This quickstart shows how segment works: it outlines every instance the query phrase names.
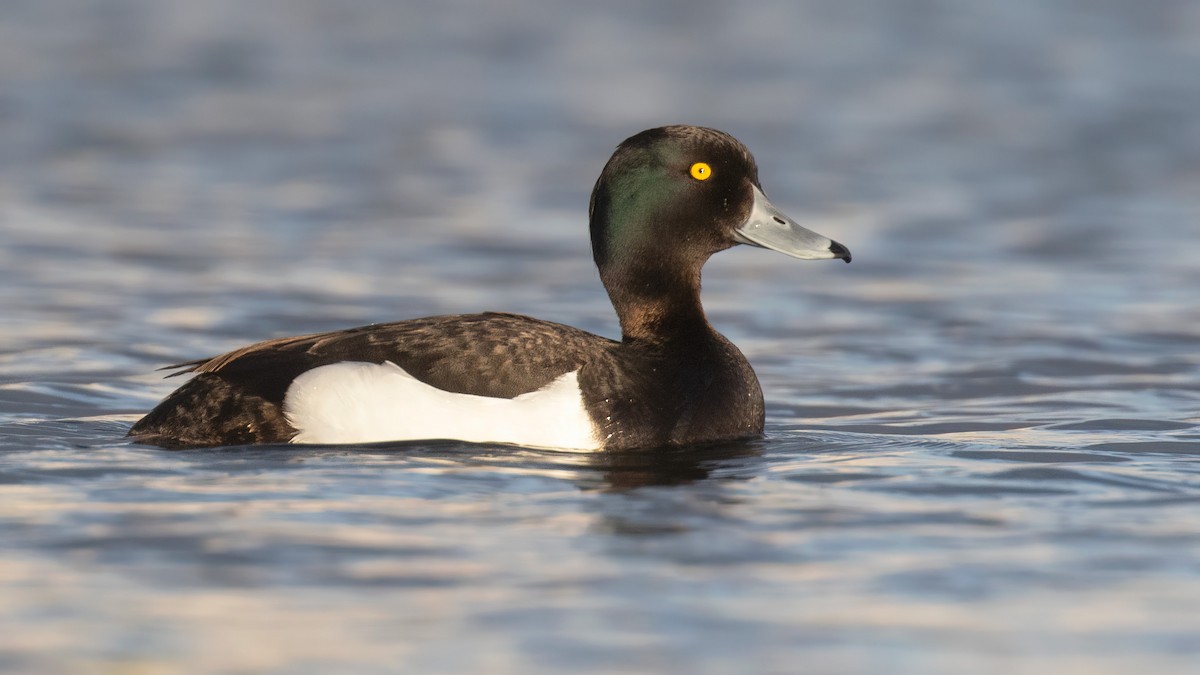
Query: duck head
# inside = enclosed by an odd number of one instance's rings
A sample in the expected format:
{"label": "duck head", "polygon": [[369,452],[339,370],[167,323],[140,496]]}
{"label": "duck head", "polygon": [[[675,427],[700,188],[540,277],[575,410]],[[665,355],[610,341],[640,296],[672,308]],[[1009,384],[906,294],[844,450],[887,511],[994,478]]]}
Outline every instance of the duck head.
{"label": "duck head", "polygon": [[701,262],[716,252],[741,243],[771,249],[799,259],[842,259],[849,263],[852,257],[846,246],[800,226],[768,201],[759,182],[756,162],[744,145],[726,133],[710,128],[679,125],[646,130],[622,142],[606,165],[592,192],[589,214],[594,257],[601,268],[615,259],[650,252],[655,256],[699,258]]}
{"label": "duck head", "polygon": [[629,329],[621,306],[646,304],[660,301],[678,304],[698,304],[700,269],[711,254],[741,244],[771,249],[799,259],[852,259],[849,250],[841,244],[798,225],[768,201],[759,182],[756,162],[744,145],[726,133],[710,128],[680,125],[645,130],[620,144],[602,171],[591,196],[589,212],[593,256],[625,329]]}

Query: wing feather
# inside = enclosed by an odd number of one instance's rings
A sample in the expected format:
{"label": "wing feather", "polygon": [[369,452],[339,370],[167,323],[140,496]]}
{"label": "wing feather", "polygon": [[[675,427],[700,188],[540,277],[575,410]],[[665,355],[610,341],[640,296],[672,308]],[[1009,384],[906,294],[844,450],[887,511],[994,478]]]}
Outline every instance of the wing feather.
{"label": "wing feather", "polygon": [[309,369],[342,361],[393,362],[424,383],[450,392],[509,398],[538,389],[596,357],[607,353],[619,343],[569,326],[504,312],[468,315],[438,316],[386,324],[376,324],[340,331],[266,340],[213,357],[168,366],[178,375],[188,373],[213,373],[270,401],[280,402],[292,380]]}

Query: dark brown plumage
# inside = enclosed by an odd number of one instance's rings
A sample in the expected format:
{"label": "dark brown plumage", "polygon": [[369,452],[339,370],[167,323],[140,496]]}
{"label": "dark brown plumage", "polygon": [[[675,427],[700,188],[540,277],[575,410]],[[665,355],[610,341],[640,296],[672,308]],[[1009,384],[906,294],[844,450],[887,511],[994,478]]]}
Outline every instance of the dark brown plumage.
{"label": "dark brown plumage", "polygon": [[[807,231],[781,216],[763,197],[754,160],[744,146],[723,132],[698,127],[676,126],[649,130],[625,140],[607,163],[593,191],[589,211],[594,258],[621,324],[622,340],[618,342],[563,325],[518,315],[494,313],[433,317],[262,342],[209,359],[179,364],[180,373],[196,373],[128,432],[139,441],[174,447],[288,442],[296,432],[282,413],[288,389],[297,376],[314,368],[346,361],[392,362],[425,384],[454,393],[507,398],[538,390],[565,373],[576,371],[585,409],[603,446],[610,449],[688,444],[753,436],[763,431],[763,398],[756,376],[743,354],[708,324],[699,300],[701,267],[712,254],[741,242],[775,248],[796,257],[850,258],[845,247]],[[397,414],[403,414],[404,401],[396,401]]]}

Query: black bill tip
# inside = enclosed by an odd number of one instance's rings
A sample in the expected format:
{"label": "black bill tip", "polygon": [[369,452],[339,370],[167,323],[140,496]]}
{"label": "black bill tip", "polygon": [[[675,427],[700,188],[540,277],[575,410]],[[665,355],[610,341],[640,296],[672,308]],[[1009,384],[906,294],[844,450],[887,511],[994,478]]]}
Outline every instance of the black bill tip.
{"label": "black bill tip", "polygon": [[835,241],[831,243],[830,250],[833,254],[835,258],[843,259],[846,263],[850,263],[852,259],[852,256],[849,250],[843,245]]}

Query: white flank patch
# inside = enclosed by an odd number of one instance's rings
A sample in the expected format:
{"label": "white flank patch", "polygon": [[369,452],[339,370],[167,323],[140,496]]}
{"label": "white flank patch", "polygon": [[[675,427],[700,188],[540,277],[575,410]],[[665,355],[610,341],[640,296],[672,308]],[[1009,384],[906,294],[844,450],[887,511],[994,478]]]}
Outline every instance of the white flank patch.
{"label": "white flank patch", "polygon": [[509,399],[454,393],[424,384],[393,363],[344,362],[311,369],[295,379],[285,395],[283,407],[287,419],[298,431],[292,443],[341,444],[430,439],[452,439],[473,442],[496,442],[557,449],[594,450],[601,448],[594,426],[584,406],[575,371],[562,375],[541,389]]}

